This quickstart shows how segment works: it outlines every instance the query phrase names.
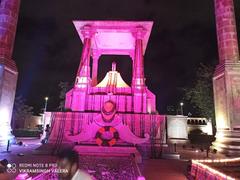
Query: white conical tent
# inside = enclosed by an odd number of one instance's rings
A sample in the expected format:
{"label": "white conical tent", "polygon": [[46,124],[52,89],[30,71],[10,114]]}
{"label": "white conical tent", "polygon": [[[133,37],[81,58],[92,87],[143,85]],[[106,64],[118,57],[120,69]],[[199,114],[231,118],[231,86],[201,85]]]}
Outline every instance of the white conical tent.
{"label": "white conical tent", "polygon": [[129,87],[124,81],[121,76],[119,72],[115,71],[109,71],[104,78],[96,87],[110,87],[108,86],[119,88],[127,88]]}

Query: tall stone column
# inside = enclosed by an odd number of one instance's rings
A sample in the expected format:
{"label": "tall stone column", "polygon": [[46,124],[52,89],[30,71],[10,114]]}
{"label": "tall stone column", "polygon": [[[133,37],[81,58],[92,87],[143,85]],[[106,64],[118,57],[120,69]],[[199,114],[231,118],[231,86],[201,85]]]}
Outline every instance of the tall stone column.
{"label": "tall stone column", "polygon": [[239,61],[239,53],[237,36],[236,25],[235,17],[233,0],[215,0],[215,9],[216,23],[217,35],[219,54],[219,63],[222,64],[229,62],[230,63],[235,63]]}
{"label": "tall stone column", "polygon": [[92,86],[96,86],[98,82],[97,80],[98,72],[98,65],[99,57],[98,53],[94,52],[92,54],[93,63],[92,64]]}
{"label": "tall stone column", "polygon": [[0,145],[8,143],[6,142],[14,137],[11,134],[11,120],[15,94],[18,74],[17,68],[15,63],[12,59],[12,55],[14,43],[18,17],[20,2],[20,0],[1,0],[0,3]]}
{"label": "tall stone column", "polygon": [[145,85],[144,66],[143,47],[143,38],[145,34],[145,31],[143,27],[137,27],[134,33],[133,34],[136,40],[135,41],[135,53],[133,63],[133,75],[132,82],[133,102],[133,111],[136,113],[146,113],[147,109],[145,106],[146,102],[146,89]]}
{"label": "tall stone column", "polygon": [[84,40],[82,53],[80,61],[80,65],[79,66],[77,75],[76,80],[75,86],[77,87],[81,87],[81,88],[89,85],[90,77],[90,59],[91,47],[91,43],[92,31],[90,26],[84,26],[84,27],[82,31],[83,37],[84,35]]}
{"label": "tall stone column", "polygon": [[[91,85],[90,70],[90,63],[91,43],[91,38],[93,34],[91,27],[86,25],[82,30],[82,33],[84,37],[84,40],[82,53],[80,63],[78,70],[74,88],[72,94],[72,96],[66,98],[72,98],[71,99],[71,109],[74,111],[84,111],[86,106],[86,98],[89,86]],[[66,100],[69,101],[68,99]]]}
{"label": "tall stone column", "polygon": [[145,32],[143,28],[141,27],[137,27],[135,32],[134,33],[134,37],[136,38],[135,43],[135,57],[133,61],[133,73],[132,86],[135,88],[139,89],[143,89],[145,85],[144,68],[144,64],[143,49],[142,40],[145,34]]}
{"label": "tall stone column", "polygon": [[239,55],[237,35],[233,0],[215,0],[215,8],[216,24],[218,45],[219,57],[219,64],[216,68],[213,80],[215,111],[217,129],[216,140],[213,144],[216,149],[221,152],[231,155],[240,155],[240,68]]}

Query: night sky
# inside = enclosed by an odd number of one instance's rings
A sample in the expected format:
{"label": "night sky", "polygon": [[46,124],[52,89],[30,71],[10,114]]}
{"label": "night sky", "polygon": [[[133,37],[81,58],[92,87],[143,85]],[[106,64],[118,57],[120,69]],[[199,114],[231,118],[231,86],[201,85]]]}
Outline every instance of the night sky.
{"label": "night sky", "polygon": [[[218,59],[216,33],[215,32],[213,0],[136,0],[84,0],[64,0],[43,0],[39,1],[31,0],[22,0],[21,5],[13,57],[17,64],[19,72],[19,76],[17,90],[17,95],[21,95],[27,100],[26,103],[34,107],[36,113],[44,106],[44,97],[49,96],[48,110],[56,110],[59,100],[58,101],[59,92],[58,83],[63,80],[73,84],[79,63],[82,47],[81,41],[72,23],[72,20],[153,20],[154,24],[145,56],[145,70],[146,82],[150,90],[157,95],[157,107],[160,113],[166,113],[168,105],[177,105],[182,99],[182,95],[178,89],[182,87],[190,86],[194,83],[195,72],[200,63],[215,65]],[[124,80],[130,85],[131,79],[131,61],[129,57],[121,56],[103,56],[100,60],[99,81],[103,78],[105,74],[110,69],[112,60],[117,61],[117,68],[121,73]],[[238,32],[240,32],[240,0],[235,0],[235,7],[238,26]]]}

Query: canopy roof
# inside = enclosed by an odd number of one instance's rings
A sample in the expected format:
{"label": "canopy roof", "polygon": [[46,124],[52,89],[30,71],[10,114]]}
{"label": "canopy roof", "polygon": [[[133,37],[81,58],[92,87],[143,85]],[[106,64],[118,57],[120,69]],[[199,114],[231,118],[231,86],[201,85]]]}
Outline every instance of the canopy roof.
{"label": "canopy roof", "polygon": [[85,25],[91,26],[92,30],[95,32],[92,38],[92,41],[91,46],[92,52],[97,53],[100,55],[104,54],[127,55],[131,55],[134,53],[135,47],[135,39],[133,35],[133,33],[136,29],[137,27],[142,26],[146,34],[144,35],[143,40],[143,50],[144,54],[145,52],[151,31],[153,23],[152,21],[76,21],[78,20],[74,21],[73,22],[78,33],[83,43],[84,39],[82,31],[82,30]]}

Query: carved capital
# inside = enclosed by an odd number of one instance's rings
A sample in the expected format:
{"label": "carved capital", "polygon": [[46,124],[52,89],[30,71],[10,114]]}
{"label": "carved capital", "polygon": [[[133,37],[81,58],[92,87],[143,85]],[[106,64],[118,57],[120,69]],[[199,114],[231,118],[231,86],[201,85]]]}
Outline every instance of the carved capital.
{"label": "carved capital", "polygon": [[86,25],[81,29],[81,33],[82,33],[84,38],[92,38],[93,34],[94,36],[94,31],[92,27],[90,26],[92,25]]}
{"label": "carved capital", "polygon": [[133,32],[133,36],[137,39],[143,39],[146,33],[146,29],[141,26],[137,26],[134,30]]}

